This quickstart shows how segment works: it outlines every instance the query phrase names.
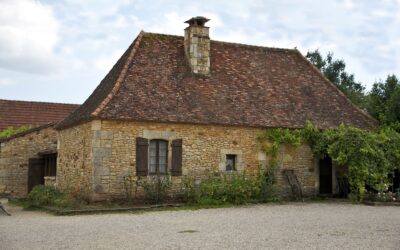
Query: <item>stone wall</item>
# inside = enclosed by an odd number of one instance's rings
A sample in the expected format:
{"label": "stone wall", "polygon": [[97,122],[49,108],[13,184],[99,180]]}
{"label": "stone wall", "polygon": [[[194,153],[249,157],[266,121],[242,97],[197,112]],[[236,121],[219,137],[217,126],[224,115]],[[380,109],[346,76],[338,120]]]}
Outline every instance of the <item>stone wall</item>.
{"label": "stone wall", "polygon": [[59,131],[58,138],[59,141],[58,146],[57,169],[57,178],[56,183],[57,187],[64,191],[73,192],[81,192],[82,195],[90,195],[92,190],[93,169],[92,158],[92,136],[91,123],[84,123],[86,124],[79,125]]}
{"label": "stone wall", "polygon": [[27,195],[28,175],[28,164],[29,158],[33,158],[38,157],[38,153],[42,152],[55,151],[57,147],[57,131],[52,127],[48,127],[9,140],[0,143],[0,194],[12,195],[13,196],[22,197]]}
{"label": "stone wall", "polygon": [[[64,186],[68,183],[76,183],[76,185],[84,185],[86,189],[93,192],[92,198],[97,199],[125,196],[124,177],[136,175],[135,158],[136,137],[143,137],[149,139],[164,139],[170,142],[175,139],[183,139],[183,148],[182,168],[183,176],[188,176],[199,178],[216,171],[224,171],[226,154],[237,154],[237,170],[245,170],[249,172],[257,170],[260,165],[267,165],[268,161],[266,156],[258,148],[256,138],[261,129],[240,127],[201,125],[131,122],[109,121],[92,121],[92,122],[69,129],[61,131],[60,138],[59,161],[59,173],[65,177],[58,177],[58,183]],[[290,193],[290,189],[281,169],[293,169],[298,177],[306,195],[314,195],[317,189],[315,168],[316,164],[310,148],[306,145],[295,148],[289,146],[282,148],[280,169],[277,169],[277,179],[282,193]],[[171,177],[174,184],[180,184],[181,177]],[[171,150],[169,150],[169,167],[171,162]],[[85,178],[85,175],[91,175],[93,178]]]}

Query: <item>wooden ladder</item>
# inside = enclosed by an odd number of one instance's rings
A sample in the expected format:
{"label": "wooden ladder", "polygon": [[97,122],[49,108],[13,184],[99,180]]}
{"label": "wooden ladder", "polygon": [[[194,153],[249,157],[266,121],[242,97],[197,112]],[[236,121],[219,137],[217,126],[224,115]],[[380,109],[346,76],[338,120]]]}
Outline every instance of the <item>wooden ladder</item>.
{"label": "wooden ladder", "polygon": [[303,201],[304,201],[303,196],[302,189],[299,181],[295,173],[294,174],[294,170],[288,169],[284,169],[283,172],[287,179],[292,191],[293,196],[297,199],[299,198]]}

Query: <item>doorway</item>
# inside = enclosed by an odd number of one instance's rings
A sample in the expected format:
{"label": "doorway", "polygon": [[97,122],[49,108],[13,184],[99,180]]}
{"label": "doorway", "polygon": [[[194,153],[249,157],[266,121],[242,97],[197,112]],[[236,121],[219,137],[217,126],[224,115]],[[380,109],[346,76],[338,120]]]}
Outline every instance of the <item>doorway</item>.
{"label": "doorway", "polygon": [[330,157],[325,157],[324,159],[320,159],[319,164],[319,193],[322,194],[332,194],[332,167],[332,161]]}
{"label": "doorway", "polygon": [[41,156],[41,158],[31,158],[29,159],[28,168],[28,193],[37,185],[44,185],[44,160]]}

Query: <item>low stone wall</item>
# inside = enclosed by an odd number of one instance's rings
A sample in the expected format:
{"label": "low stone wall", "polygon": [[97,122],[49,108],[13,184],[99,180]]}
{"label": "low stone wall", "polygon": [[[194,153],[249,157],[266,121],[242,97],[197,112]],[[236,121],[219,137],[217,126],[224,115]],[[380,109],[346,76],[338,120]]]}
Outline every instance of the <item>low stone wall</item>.
{"label": "low stone wall", "polygon": [[56,177],[54,176],[45,176],[44,179],[44,185],[47,186],[52,187],[56,187]]}
{"label": "low stone wall", "polygon": [[17,197],[23,197],[27,195],[28,175],[28,164],[29,158],[38,157],[38,152],[55,151],[57,147],[57,133],[53,127],[47,127],[25,134],[18,136],[6,141],[0,142],[0,194],[16,196]]}
{"label": "low stone wall", "polygon": [[[225,126],[179,124],[135,122],[107,121],[96,120],[91,122],[68,129],[60,131],[60,138],[58,184],[63,187],[72,183],[83,187],[90,194],[93,199],[118,198],[125,197],[126,189],[124,185],[124,178],[131,176],[136,176],[136,137],[143,137],[149,139],[163,139],[171,142],[175,139],[183,139],[182,173],[184,177],[202,178],[210,173],[224,171],[226,154],[237,154],[237,169],[249,172],[257,170],[260,165],[268,165],[268,158],[258,149],[256,137],[263,130],[256,128]],[[276,170],[278,184],[280,192],[284,195],[290,194],[291,190],[285,177],[282,172],[283,169],[293,169],[299,180],[306,195],[315,195],[317,190],[316,173],[315,169],[317,165],[309,146],[303,145],[296,148],[290,147],[283,147],[280,168]],[[171,177],[175,187],[179,187],[183,177]],[[168,161],[171,166],[171,150],[168,150],[169,154]]]}

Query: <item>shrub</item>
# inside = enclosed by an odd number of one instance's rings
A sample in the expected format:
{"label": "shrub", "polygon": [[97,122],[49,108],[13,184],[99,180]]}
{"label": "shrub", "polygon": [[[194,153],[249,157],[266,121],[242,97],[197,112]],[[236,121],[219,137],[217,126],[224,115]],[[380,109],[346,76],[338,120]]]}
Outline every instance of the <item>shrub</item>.
{"label": "shrub", "polygon": [[156,176],[150,176],[146,179],[143,180],[140,184],[143,188],[145,194],[145,198],[151,202],[157,204],[164,202],[167,197],[167,193],[171,185],[170,176],[158,175],[154,175]]}
{"label": "shrub", "polygon": [[242,204],[252,202],[267,201],[273,199],[273,188],[274,182],[271,171],[266,171],[264,170],[252,175],[245,172],[240,173],[222,173],[214,175],[209,175],[201,180],[196,181],[192,178],[187,178],[183,180],[183,187],[182,194],[186,202],[204,205],[236,204]]}
{"label": "shrub", "polygon": [[25,207],[29,208],[36,207],[41,207],[46,206],[64,208],[78,207],[84,203],[86,203],[83,198],[82,194],[77,195],[77,194],[73,192],[67,193],[62,192],[56,188],[48,186],[39,185],[35,186],[29,194],[26,201]]}
{"label": "shrub", "polygon": [[37,207],[48,206],[63,207],[67,207],[72,205],[72,201],[68,198],[66,194],[60,191],[53,187],[38,185],[39,186],[35,186],[29,194],[27,200],[27,207]]}
{"label": "shrub", "polygon": [[256,176],[256,180],[259,187],[260,188],[258,196],[258,199],[260,202],[275,201],[278,199],[276,195],[276,181],[274,173],[275,169],[275,168],[271,167],[267,169],[262,169],[260,168]]}

